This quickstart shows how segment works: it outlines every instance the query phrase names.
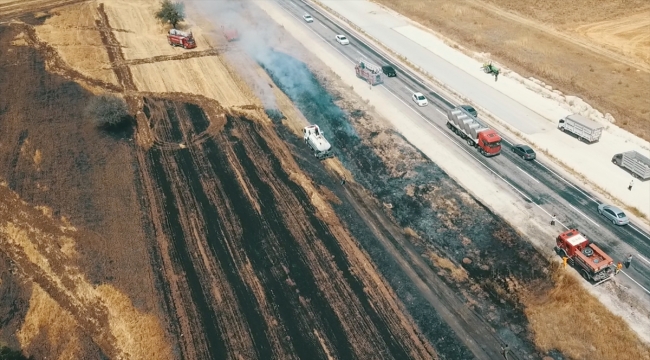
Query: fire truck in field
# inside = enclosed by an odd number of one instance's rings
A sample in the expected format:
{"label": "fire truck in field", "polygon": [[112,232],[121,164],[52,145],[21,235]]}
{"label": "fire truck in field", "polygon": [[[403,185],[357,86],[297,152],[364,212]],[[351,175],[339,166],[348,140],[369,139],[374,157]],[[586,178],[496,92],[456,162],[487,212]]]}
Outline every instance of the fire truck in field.
{"label": "fire truck in field", "polygon": [[568,262],[572,267],[576,268],[585,279],[599,284],[612,278],[615,274],[616,267],[612,258],[596,245],[588,240],[585,235],[580,233],[577,229],[572,229],[562,233],[557,237],[555,251],[562,256],[568,258]]}
{"label": "fire truck in field", "polygon": [[170,29],[167,36],[169,44],[173,46],[180,46],[186,49],[191,49],[196,47],[196,43],[191,32],[185,32],[175,29]]}
{"label": "fire truck in field", "polygon": [[357,77],[362,78],[371,85],[375,85],[383,83],[382,76],[382,71],[380,67],[373,64],[369,63],[365,60],[361,59],[355,67],[355,70]]}

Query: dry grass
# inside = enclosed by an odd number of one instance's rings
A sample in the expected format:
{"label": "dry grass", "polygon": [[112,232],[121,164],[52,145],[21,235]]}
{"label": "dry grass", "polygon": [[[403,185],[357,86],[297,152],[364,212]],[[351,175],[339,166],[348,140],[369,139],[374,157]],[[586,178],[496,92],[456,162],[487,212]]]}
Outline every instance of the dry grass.
{"label": "dry grass", "polygon": [[468,275],[464,268],[458,267],[452,262],[448,259],[440,257],[435,253],[433,251],[429,251],[427,255],[428,255],[430,259],[436,267],[441,268],[447,270],[455,281],[464,281],[468,280]]}
{"label": "dry grass", "polygon": [[111,67],[108,55],[103,46],[99,32],[96,28],[94,20],[98,17],[95,2],[87,2],[66,7],[64,11],[59,11],[45,21],[43,25],[35,27],[37,36],[43,41],[54,47],[63,61],[67,64],[75,67],[81,74],[113,84],[117,84],[117,80]]}
{"label": "dry grass", "polygon": [[546,351],[557,349],[572,359],[592,359],[596,360],[623,359],[650,359],[650,347],[644,345],[636,335],[627,325],[623,319],[614,315],[596,298],[587,292],[580,280],[571,275],[558,264],[554,262],[552,269],[552,279],[555,286],[549,291],[540,291],[532,286],[527,287],[520,299],[525,306],[525,313],[530,323],[530,329],[533,334],[535,343],[541,350]]}
{"label": "dry grass", "polygon": [[[43,329],[47,329],[46,343],[52,348],[59,348],[59,359],[68,359],[81,358],[83,355],[79,337],[80,331],[74,318],[71,313],[60,307],[58,303],[53,299],[39,286],[35,284],[32,287],[32,293],[29,302],[29,308],[21,328],[16,335],[23,349],[29,348],[32,343],[41,333]],[[40,345],[44,344],[39,340]]]}
{"label": "dry grass", "polygon": [[[565,93],[578,95],[603,113],[611,113],[621,127],[642,138],[650,141],[650,102],[643,96],[650,87],[650,77],[642,71],[638,72],[621,61],[629,60],[628,51],[620,51],[618,60],[591,50],[599,45],[589,38],[580,36],[575,32],[562,32],[564,38],[552,33],[530,25],[533,21],[528,18],[529,24],[513,19],[513,15],[483,2],[471,0],[452,1],[448,0],[426,0],[419,2],[391,0],[375,0],[381,4],[387,6],[440,33],[463,46],[479,52],[490,53],[493,59],[508,66],[525,77],[535,77]],[[580,13],[570,9],[586,7],[589,2],[565,3],[557,7],[544,3],[532,7],[532,0],[522,2],[518,6],[524,15],[528,15],[527,9],[535,9],[537,18],[549,17],[562,18],[556,14],[562,15]],[[625,11],[625,3],[619,1],[614,7],[619,10],[603,10],[599,14],[616,14]],[[493,2],[508,10],[515,1],[494,0]],[[641,41],[636,46],[645,44]]]}

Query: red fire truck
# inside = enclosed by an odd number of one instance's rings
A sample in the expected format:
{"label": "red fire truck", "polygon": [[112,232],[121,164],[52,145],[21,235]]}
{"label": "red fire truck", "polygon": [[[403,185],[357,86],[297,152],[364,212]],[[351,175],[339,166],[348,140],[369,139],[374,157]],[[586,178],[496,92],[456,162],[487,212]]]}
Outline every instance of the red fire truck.
{"label": "red fire truck", "polygon": [[195,41],[191,32],[185,32],[175,29],[170,29],[167,36],[169,44],[173,46],[180,46],[186,49],[191,49],[197,46]]}
{"label": "red fire truck", "polygon": [[596,245],[588,240],[585,235],[580,233],[577,229],[572,229],[562,233],[557,237],[555,251],[562,256],[568,258],[569,265],[576,268],[585,279],[589,281],[593,281],[597,284],[601,283],[610,279],[615,275],[615,266],[612,258]]}

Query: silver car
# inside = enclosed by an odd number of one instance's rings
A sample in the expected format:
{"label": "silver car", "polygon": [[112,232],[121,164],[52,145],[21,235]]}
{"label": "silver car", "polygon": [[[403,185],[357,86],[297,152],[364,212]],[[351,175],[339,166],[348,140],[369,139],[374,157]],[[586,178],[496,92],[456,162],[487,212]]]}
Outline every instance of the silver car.
{"label": "silver car", "polygon": [[600,204],[598,207],[598,214],[602,215],[611,221],[615,225],[624,225],[629,224],[629,219],[624,212],[620,209],[612,205]]}

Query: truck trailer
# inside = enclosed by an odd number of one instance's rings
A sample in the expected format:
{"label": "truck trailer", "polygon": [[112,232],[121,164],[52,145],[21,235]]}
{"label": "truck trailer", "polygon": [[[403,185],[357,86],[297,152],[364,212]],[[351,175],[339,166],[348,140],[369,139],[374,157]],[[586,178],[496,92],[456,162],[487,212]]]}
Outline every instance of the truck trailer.
{"label": "truck trailer", "polygon": [[501,138],[497,132],[480,123],[478,119],[473,117],[464,107],[460,106],[447,111],[448,120],[447,127],[466,141],[468,145],[477,148],[478,151],[485,156],[494,156],[499,154],[501,150]]}
{"label": "truck trailer", "polygon": [[647,157],[635,151],[630,151],[618,154],[613,156],[612,161],[615,164],[630,171],[634,177],[644,180],[650,179],[650,158]]}
{"label": "truck trailer", "polygon": [[589,143],[592,143],[598,141],[602,135],[603,125],[578,114],[573,114],[567,116],[559,121],[558,126],[559,129],[564,132],[568,132],[578,137],[579,140],[583,140]]}
{"label": "truck trailer", "polygon": [[612,278],[615,274],[615,267],[613,259],[595,244],[589,241],[585,235],[580,233],[577,229],[571,229],[562,233],[557,237],[556,242],[555,251],[560,255],[567,258],[568,264],[578,270],[584,279],[599,284]]}

